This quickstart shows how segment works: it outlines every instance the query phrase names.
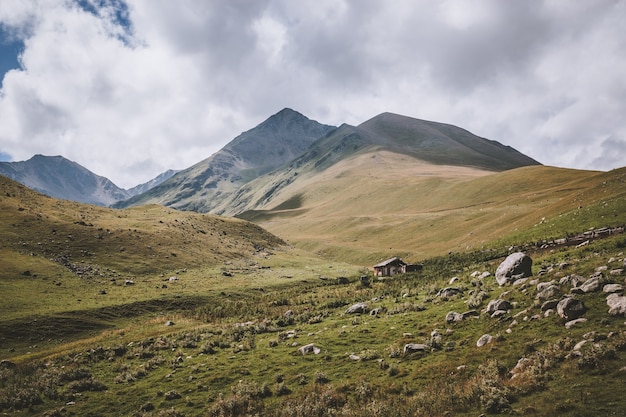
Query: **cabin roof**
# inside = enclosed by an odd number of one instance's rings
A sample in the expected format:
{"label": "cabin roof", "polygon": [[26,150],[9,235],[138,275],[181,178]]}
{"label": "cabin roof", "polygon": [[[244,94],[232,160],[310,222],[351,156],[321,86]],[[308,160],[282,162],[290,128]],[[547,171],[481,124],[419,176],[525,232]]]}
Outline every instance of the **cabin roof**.
{"label": "cabin roof", "polygon": [[401,264],[407,264],[399,258],[398,257],[394,257],[389,259],[388,259],[377,264],[372,267],[376,268],[379,267],[384,267],[395,262],[397,262]]}

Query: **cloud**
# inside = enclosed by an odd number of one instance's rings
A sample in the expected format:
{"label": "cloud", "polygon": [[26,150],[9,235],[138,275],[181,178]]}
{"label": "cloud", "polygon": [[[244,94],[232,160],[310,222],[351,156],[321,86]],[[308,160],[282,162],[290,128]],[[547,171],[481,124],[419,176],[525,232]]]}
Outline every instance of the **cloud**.
{"label": "cloud", "polygon": [[169,168],[184,168],[212,154],[244,130],[248,130],[282,108],[291,107],[325,124],[359,123],[384,111],[455,124],[482,136],[510,145],[544,163],[584,169],[609,169],[625,164],[626,115],[626,37],[622,28],[626,13],[625,2],[607,0],[576,2],[550,0],[533,2],[478,0],[469,4],[463,0],[419,1],[328,0],[298,1],[279,0],[212,2],[200,1],[135,0],[126,4],[121,0],[9,0],[0,2],[0,24],[3,32],[25,45],[20,57],[21,68],[4,74],[0,96],[0,151],[22,160],[36,153],[61,154],[128,188]]}

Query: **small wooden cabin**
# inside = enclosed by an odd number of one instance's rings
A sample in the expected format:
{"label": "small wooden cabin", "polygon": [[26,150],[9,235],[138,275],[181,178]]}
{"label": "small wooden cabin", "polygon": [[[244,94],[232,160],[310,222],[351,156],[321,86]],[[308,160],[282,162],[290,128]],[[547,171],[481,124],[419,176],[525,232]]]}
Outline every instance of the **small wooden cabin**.
{"label": "small wooden cabin", "polygon": [[399,257],[394,257],[379,263],[373,266],[374,272],[374,276],[378,277],[391,276],[405,273],[418,271],[422,269],[422,265],[416,264],[408,264],[402,261]]}

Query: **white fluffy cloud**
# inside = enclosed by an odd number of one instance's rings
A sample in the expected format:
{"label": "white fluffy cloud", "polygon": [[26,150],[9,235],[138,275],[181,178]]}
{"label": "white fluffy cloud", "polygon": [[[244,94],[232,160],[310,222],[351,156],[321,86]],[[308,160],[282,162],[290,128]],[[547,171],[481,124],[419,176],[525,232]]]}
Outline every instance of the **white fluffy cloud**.
{"label": "white fluffy cloud", "polygon": [[127,188],[170,168],[184,168],[212,154],[237,135],[287,106],[323,123],[359,123],[384,111],[455,124],[482,136],[510,145],[546,164],[586,169],[608,169],[626,165],[626,69],[626,2],[607,0],[521,2],[514,0],[381,1],[371,0],[262,1],[146,0],[3,0],[0,4],[0,31],[24,42],[20,68],[4,74],[0,96],[0,151],[20,161],[37,153],[63,155]]}

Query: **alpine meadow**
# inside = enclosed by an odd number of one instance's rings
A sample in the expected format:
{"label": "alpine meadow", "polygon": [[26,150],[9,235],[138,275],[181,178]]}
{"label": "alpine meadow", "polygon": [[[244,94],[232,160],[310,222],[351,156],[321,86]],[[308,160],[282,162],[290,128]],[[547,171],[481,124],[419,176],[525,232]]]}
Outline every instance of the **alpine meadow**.
{"label": "alpine meadow", "polygon": [[27,163],[1,163],[0,184],[0,413],[18,416],[366,416],[458,416],[501,415],[618,416],[624,413],[626,362],[626,233],[626,167],[604,172],[546,166],[512,148],[448,124],[383,113],[358,125],[324,125],[286,108],[237,137],[219,151],[185,170],[169,171],[144,187],[124,191],[76,164],[40,156]]}

